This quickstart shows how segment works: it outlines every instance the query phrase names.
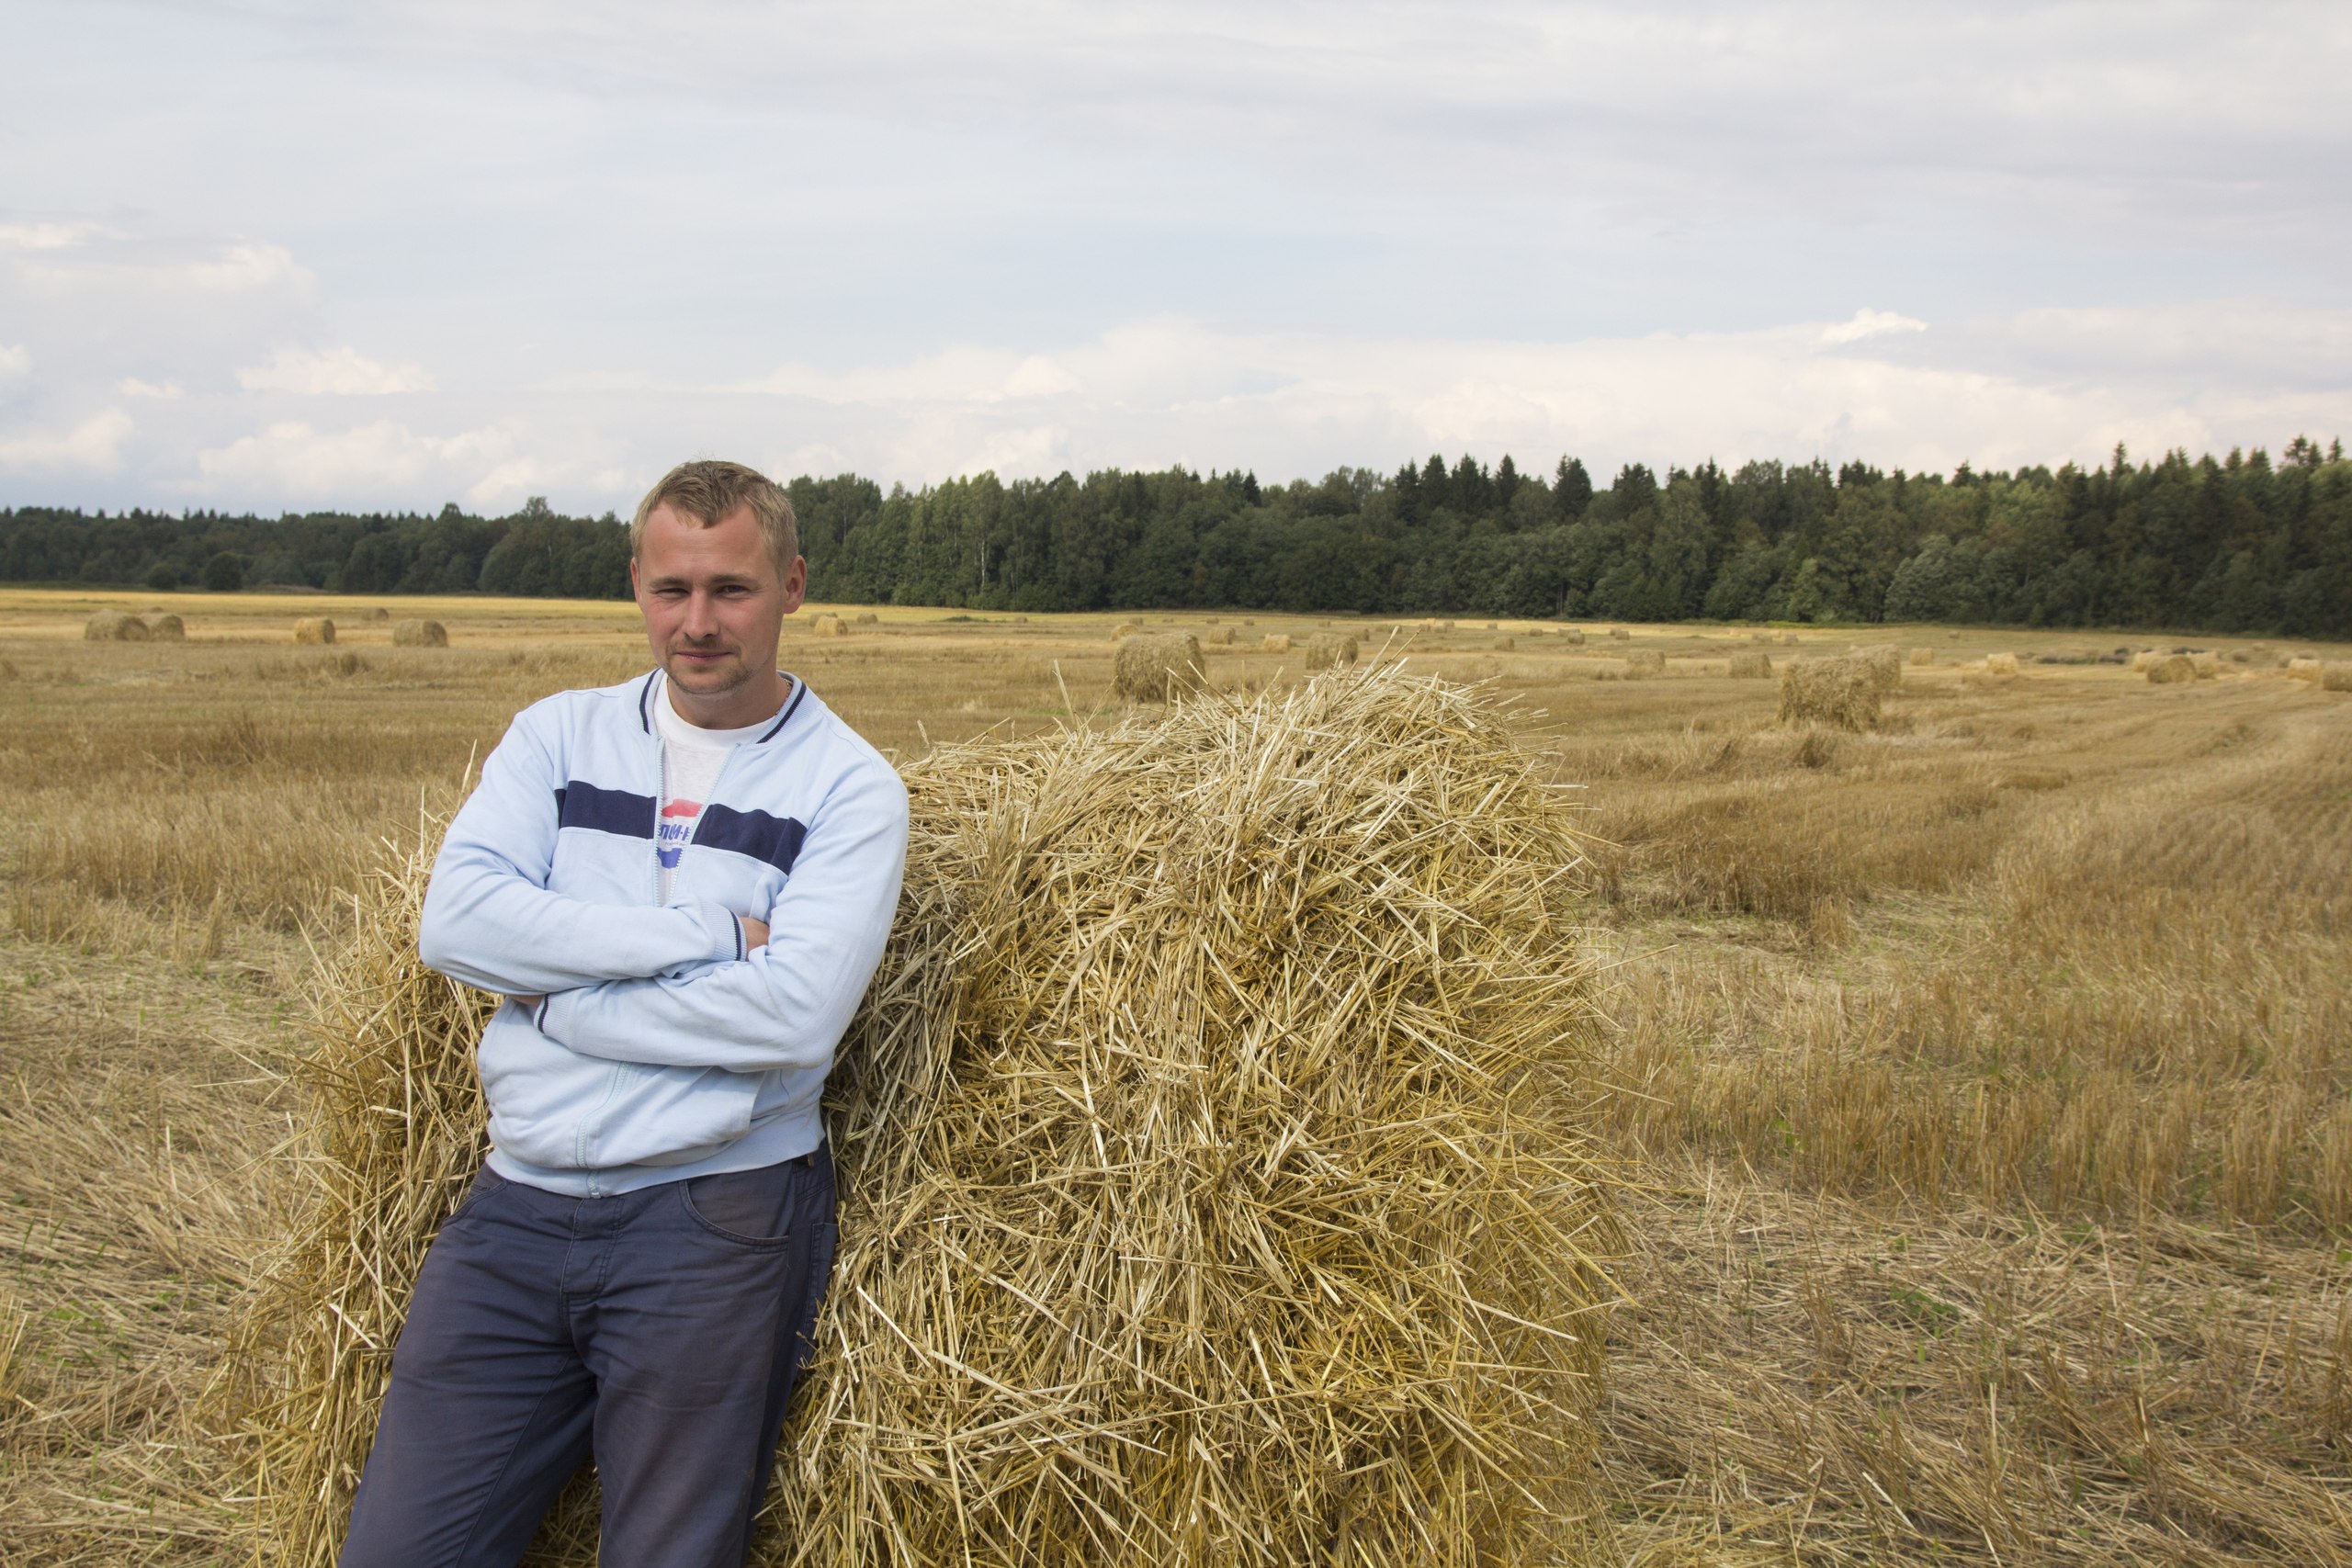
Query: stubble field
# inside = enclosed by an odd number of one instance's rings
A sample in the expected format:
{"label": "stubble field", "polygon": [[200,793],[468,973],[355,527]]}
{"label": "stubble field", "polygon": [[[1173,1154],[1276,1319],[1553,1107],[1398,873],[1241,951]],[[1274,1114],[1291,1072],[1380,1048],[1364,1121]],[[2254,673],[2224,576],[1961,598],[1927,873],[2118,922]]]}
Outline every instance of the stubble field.
{"label": "stubble field", "polygon": [[[1745,630],[1635,627],[1627,640],[1461,622],[1391,642],[1412,670],[1494,684],[1581,795],[1599,851],[1590,941],[1613,965],[1593,1133],[1623,1163],[1629,1234],[1590,1543],[1603,1562],[2352,1562],[2352,698],[2280,675],[2281,645],[2107,635],[1810,629],[1764,646]],[[0,847],[0,1562],[45,1564],[243,1561],[238,1472],[201,1412],[237,1293],[281,1226],[278,1171],[301,1143],[283,1071],[300,1037],[312,946],[334,940],[335,897],[427,807],[446,807],[515,708],[554,688],[616,682],[647,663],[628,605],[469,599],[387,604],[447,624],[448,649],[398,648],[360,600],[0,592],[0,779],[9,801]],[[982,617],[891,609],[838,639],[787,627],[784,660],[879,746],[905,755],[998,725],[1050,726],[1109,706],[1114,617]],[[1866,736],[1776,727],[1772,682],[1728,678],[1728,656],[1765,646],[1775,660],[1861,640],[1934,648]],[[1220,684],[1297,680],[1303,655],[1259,651],[1264,635],[1322,630],[1316,618],[1186,616]],[[2217,649],[2218,678],[2156,687],[2114,665],[2026,662],[2015,679],[1969,668],[1994,650],[2077,659],[2126,643]],[[82,621],[100,607],[181,614],[187,642],[85,644]],[[334,648],[294,646],[293,617],[326,614],[342,628]],[[1664,677],[1623,680],[1629,650],[1665,653]],[[1390,627],[1342,622],[1373,652]]]}

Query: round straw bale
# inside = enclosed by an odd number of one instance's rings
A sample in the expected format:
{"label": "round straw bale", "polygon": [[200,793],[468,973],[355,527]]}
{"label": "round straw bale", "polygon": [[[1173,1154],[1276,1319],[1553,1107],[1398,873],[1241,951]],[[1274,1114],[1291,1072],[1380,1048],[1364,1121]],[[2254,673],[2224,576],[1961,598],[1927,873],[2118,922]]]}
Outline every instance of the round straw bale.
{"label": "round straw bale", "polygon": [[1623,626],[1611,626],[1607,634],[1611,640],[1629,640],[1631,635],[1628,629]]}
{"label": "round straw bale", "polygon": [[822,638],[834,638],[846,637],[848,628],[837,614],[824,613],[814,617],[808,626],[812,636]]}
{"label": "round straw bale", "polygon": [[1875,644],[1858,649],[1853,655],[1871,672],[1872,679],[1878,682],[1882,694],[1892,693],[1899,688],[1905,661],[1904,650],[1893,644]]}
{"label": "round straw bale", "polygon": [[[903,768],[913,815],[905,890],[888,953],[839,1050],[826,1107],[841,1194],[839,1253],[753,1561],[1039,1568],[1475,1564],[1551,1561],[1594,1447],[1611,1263],[1623,1245],[1577,1118],[1591,1099],[1595,974],[1578,953],[1586,862],[1543,761],[1514,745],[1496,706],[1438,682],[1363,673],[1237,702],[1180,705],[1165,719],[940,747]],[[266,1561],[332,1562],[423,1247],[479,1164],[483,1119],[470,1049],[492,1002],[418,966],[414,926],[434,845],[424,841],[354,909],[356,936],[318,986],[323,1018],[309,1065],[315,1140],[277,1165],[297,1222],[232,1348],[232,1408],[257,1442],[254,1514]],[[591,1503],[548,1527],[565,1565],[590,1561]]]}
{"label": "round straw bale", "polygon": [[2315,657],[2307,655],[2291,657],[2285,667],[2288,678],[2315,682],[2322,681],[2323,662]]}
{"label": "round straw bale", "polygon": [[1206,633],[1203,639],[1204,644],[1216,646],[1230,646],[1234,639],[1233,627],[1220,626],[1216,630]]}
{"label": "round straw bale", "polygon": [[2323,664],[2319,682],[2322,690],[2332,692],[2352,692],[2352,662],[2335,661]]}
{"label": "round straw bale", "polygon": [[1112,634],[1113,640],[1116,641],[1142,634],[1143,626],[1132,622],[1123,622],[1114,627]]}
{"label": "round straw bale", "polygon": [[2188,655],[2192,666],[2198,678],[2211,678],[2220,673],[2220,660],[2217,653],[2208,650],[2200,650]]}
{"label": "round straw bale", "polygon": [[1736,652],[1730,656],[1727,674],[1734,678],[1770,678],[1773,672],[1770,656],[1762,650]]}
{"label": "round straw bale", "polygon": [[2131,654],[2128,668],[2134,672],[2144,672],[2162,656],[2153,649],[2143,649]]}
{"label": "round straw bale", "polygon": [[1883,691],[1871,669],[1852,658],[1801,658],[1791,660],[1781,671],[1778,721],[1786,724],[1824,724],[1857,732],[1876,727]]}
{"label": "round straw bale", "polygon": [[1662,651],[1655,649],[1634,649],[1625,653],[1625,678],[1635,679],[1661,676],[1665,673],[1665,658]]}
{"label": "round straw bale", "polygon": [[151,639],[157,641],[185,641],[186,630],[182,616],[167,613],[154,617],[147,623]]}
{"label": "round straw bale", "polygon": [[1494,650],[1500,652],[1513,651],[1515,648],[1515,638],[1511,636],[1506,635],[1498,637],[1494,644]]}
{"label": "round straw bale", "polygon": [[1293,643],[1290,635],[1280,633],[1268,633],[1261,637],[1260,647],[1261,652],[1287,652],[1292,649]]}
{"label": "round straw bale", "polygon": [[84,639],[96,641],[146,641],[150,639],[150,629],[144,621],[123,611],[107,610],[96,613],[85,622]]}
{"label": "round straw bale", "polygon": [[1913,647],[1907,654],[1907,663],[1914,667],[1932,667],[1936,661],[1936,651],[1930,647]]}
{"label": "round straw bale", "polygon": [[1455,623],[1452,620],[1445,620],[1441,623],[1438,629],[1442,632],[1451,633],[1455,629]]}
{"label": "round straw bale", "polygon": [[1784,646],[1796,646],[1800,640],[1794,632],[1789,631],[1784,631],[1779,634],[1778,640],[1779,644]]}
{"label": "round straw bale", "polygon": [[1353,636],[1338,633],[1317,633],[1307,637],[1305,648],[1306,669],[1311,672],[1329,668],[1350,666],[1357,661],[1359,651],[1357,639]]}
{"label": "round straw bale", "polygon": [[335,627],[332,619],[325,617],[300,617],[294,622],[293,636],[296,644],[317,645],[332,645],[335,639]]}
{"label": "round straw bale", "polygon": [[2001,676],[2014,676],[2019,673],[2018,660],[2015,653],[2000,652],[1987,655],[1985,662],[1986,674]]}
{"label": "round straw bale", "polygon": [[390,611],[382,606],[375,606],[368,610],[363,618],[370,622],[380,623],[390,619]]}
{"label": "round straw bale", "polygon": [[2152,683],[2177,683],[2193,682],[2196,678],[2196,671],[2192,661],[2188,657],[2181,655],[2167,655],[2155,660],[2145,667],[2146,679]]}
{"label": "round straw bale", "polygon": [[1569,627],[1562,630],[1561,635],[1568,646],[1582,646],[1586,640],[1586,633],[1580,628]]}
{"label": "round straw bale", "polygon": [[1178,691],[1197,688],[1206,683],[1197,640],[1190,633],[1140,633],[1121,641],[1114,659],[1114,693],[1121,700],[1131,702],[1167,702]]}
{"label": "round straw bale", "polygon": [[1751,639],[1758,642],[1769,643],[1772,638],[1772,634],[1768,630],[1757,630],[1751,634]]}
{"label": "round straw bale", "polygon": [[441,622],[426,619],[409,619],[396,623],[391,630],[394,646],[443,648],[447,646],[447,632]]}
{"label": "round straw bale", "polygon": [[861,626],[870,626],[878,625],[878,615],[874,612],[859,612],[854,618],[854,624]]}

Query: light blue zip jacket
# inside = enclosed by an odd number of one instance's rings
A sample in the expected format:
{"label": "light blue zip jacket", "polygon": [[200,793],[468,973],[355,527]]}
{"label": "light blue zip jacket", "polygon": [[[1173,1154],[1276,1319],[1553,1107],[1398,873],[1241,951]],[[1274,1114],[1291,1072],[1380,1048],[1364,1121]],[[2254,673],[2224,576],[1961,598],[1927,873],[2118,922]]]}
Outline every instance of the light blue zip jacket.
{"label": "light blue zip jacket", "polygon": [[[818,1106],[835,1049],[880,958],[899,897],[908,837],[907,795],[891,765],[799,682],[772,728],[730,753],[679,863],[669,906],[657,905],[656,824],[663,762],[650,704],[668,700],[659,671],[607,689],[562,692],[525,709],[484,764],[480,784],[449,825],[424,900],[418,947],[427,966],[490,992],[545,1000],[501,1006],[485,1030],[477,1058],[490,1111],[491,1166],[506,1178],[570,1195],[602,1196],[705,1174],[752,1168],[809,1153],[823,1141]],[[766,921],[769,943],[746,953],[738,913]]]}

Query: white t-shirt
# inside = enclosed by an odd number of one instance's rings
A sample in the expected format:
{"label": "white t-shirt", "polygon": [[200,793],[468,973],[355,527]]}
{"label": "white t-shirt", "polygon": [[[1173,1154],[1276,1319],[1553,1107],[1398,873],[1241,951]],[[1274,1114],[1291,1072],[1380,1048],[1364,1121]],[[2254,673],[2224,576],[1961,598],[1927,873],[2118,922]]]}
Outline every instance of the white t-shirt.
{"label": "white t-shirt", "polygon": [[658,869],[657,892],[664,906],[671,900],[677,867],[720,773],[735,746],[759,739],[775,723],[774,715],[752,726],[727,729],[703,728],[686,720],[672,706],[665,679],[650,705],[657,731],[664,743],[662,789],[657,829]]}

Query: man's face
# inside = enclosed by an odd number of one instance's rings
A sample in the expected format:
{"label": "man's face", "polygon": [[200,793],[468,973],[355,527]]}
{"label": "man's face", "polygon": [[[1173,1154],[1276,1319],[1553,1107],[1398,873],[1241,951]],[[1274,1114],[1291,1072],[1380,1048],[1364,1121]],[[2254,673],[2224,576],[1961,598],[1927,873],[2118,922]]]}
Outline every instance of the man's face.
{"label": "man's face", "polygon": [[797,557],[787,572],[779,573],[748,505],[708,525],[664,502],[648,515],[637,558],[631,562],[631,580],[653,653],[678,691],[695,698],[718,699],[754,682],[773,678],[783,616],[799,608],[805,589],[806,564]]}

